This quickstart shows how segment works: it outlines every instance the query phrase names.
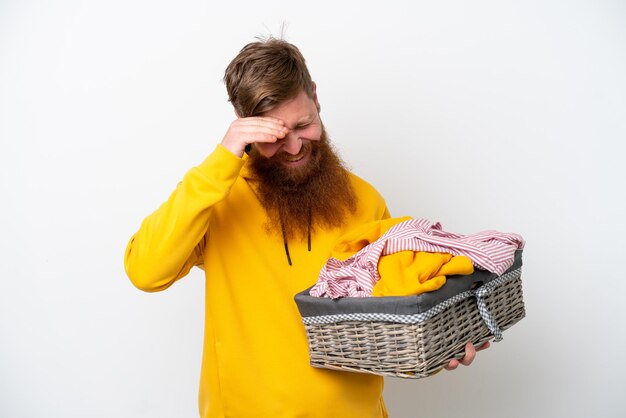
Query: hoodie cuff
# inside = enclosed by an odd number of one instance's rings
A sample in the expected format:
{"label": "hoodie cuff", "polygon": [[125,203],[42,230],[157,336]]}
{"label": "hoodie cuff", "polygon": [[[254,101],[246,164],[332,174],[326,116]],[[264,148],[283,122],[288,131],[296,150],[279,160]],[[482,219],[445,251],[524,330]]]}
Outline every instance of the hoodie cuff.
{"label": "hoodie cuff", "polygon": [[197,172],[206,178],[213,179],[218,181],[233,182],[235,181],[245,163],[245,160],[236,156],[220,144],[218,144],[215,149],[200,165],[196,167]]}

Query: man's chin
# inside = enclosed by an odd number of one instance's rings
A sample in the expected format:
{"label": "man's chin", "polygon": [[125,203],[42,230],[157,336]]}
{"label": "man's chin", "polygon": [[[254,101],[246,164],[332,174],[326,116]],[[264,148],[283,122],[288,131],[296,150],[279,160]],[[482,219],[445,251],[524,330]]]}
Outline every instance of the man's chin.
{"label": "man's chin", "polygon": [[284,179],[286,182],[285,186],[296,186],[301,185],[307,182],[314,174],[314,170],[308,165],[304,165],[299,167],[283,167]]}

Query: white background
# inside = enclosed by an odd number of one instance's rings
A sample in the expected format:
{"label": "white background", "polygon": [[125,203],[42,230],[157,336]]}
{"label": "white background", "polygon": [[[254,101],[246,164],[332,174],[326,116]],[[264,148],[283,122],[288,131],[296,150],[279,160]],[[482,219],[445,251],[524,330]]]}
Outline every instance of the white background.
{"label": "white background", "polygon": [[228,62],[257,34],[279,33],[281,22],[287,22],[287,39],[301,47],[317,85],[323,115],[329,134],[353,170],[379,188],[394,214],[439,219],[445,229],[466,234],[489,228],[521,233],[526,239],[524,287],[527,316],[471,366],[418,381],[387,379],[385,393],[391,417],[626,417],[624,351],[624,199],[626,118],[626,4],[622,1],[491,1],[173,2],[140,0],[76,1],[0,0],[0,417],[195,417],[203,330],[203,276],[198,269],[164,293],[148,294],[137,291],[125,277],[122,252],[143,218],[169,195],[186,170],[202,161],[222,137],[233,116],[221,78]]}

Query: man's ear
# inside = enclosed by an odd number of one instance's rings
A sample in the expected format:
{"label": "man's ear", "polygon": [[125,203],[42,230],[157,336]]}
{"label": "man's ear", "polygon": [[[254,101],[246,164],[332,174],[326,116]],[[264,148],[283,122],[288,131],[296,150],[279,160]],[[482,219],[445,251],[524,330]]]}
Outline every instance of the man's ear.
{"label": "man's ear", "polygon": [[316,84],[317,83],[313,82],[313,100],[317,109],[318,113],[320,112],[321,108],[320,104],[318,100],[316,89]]}

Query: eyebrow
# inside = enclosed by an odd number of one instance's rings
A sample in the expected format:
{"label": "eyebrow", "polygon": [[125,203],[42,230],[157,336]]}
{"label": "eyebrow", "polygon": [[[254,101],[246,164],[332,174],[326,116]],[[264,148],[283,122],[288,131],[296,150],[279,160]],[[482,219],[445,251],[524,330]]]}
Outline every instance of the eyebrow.
{"label": "eyebrow", "polygon": [[312,123],[315,118],[315,114],[310,114],[305,117],[299,120],[293,128],[291,127],[289,127],[289,129],[293,129],[299,126],[307,125],[308,124]]}

